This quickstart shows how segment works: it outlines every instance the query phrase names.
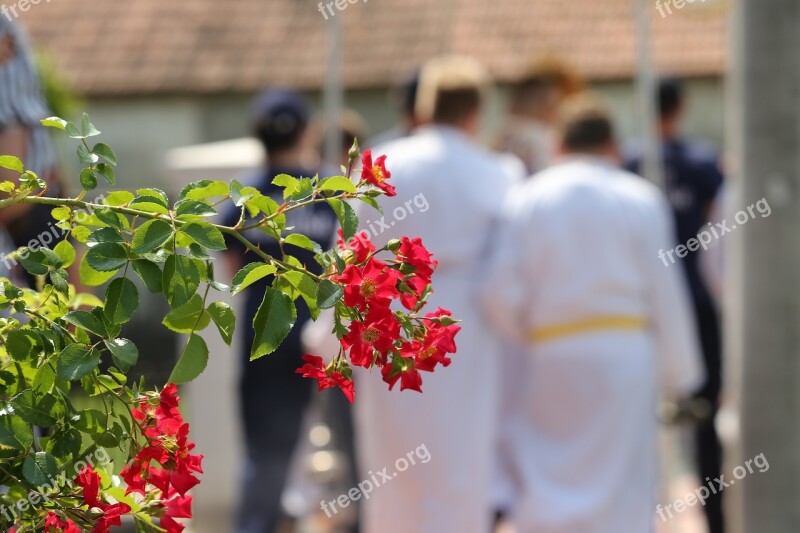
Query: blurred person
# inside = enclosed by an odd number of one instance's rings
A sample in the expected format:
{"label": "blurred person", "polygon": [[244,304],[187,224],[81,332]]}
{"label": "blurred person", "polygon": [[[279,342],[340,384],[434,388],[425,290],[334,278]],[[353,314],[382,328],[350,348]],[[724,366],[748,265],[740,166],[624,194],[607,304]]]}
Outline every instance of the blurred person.
{"label": "blurred person", "polygon": [[507,116],[495,143],[495,148],[500,151],[515,154],[524,164],[529,176],[549,166],[555,154],[556,146],[554,127],[558,108],[565,97],[580,90],[582,84],[574,73],[560,62],[553,60],[542,60],[532,67],[526,77],[512,88]]}
{"label": "blurred person", "polygon": [[[312,392],[308,382],[296,375],[295,371],[302,363],[301,327],[311,316],[303,302],[298,301],[296,326],[275,353],[250,363],[249,356],[254,337],[252,322],[269,282],[263,279],[247,289],[242,327],[238,328],[243,337],[240,382],[240,408],[244,430],[246,457],[236,532],[242,533],[273,533],[283,518],[281,496],[285,486],[292,456],[300,438],[301,426]],[[310,109],[303,97],[295,91],[277,88],[266,91],[255,100],[253,112],[255,134],[265,147],[268,163],[261,171],[255,185],[262,193],[282,202],[282,189],[271,183],[278,174],[286,173],[296,177],[313,177],[317,171],[302,164],[309,140],[307,135]],[[317,205],[287,213],[287,224],[326,248],[331,245],[330,239],[335,227],[335,217],[328,206]],[[244,234],[271,256],[282,257],[284,252],[295,257],[315,273],[321,273],[312,253],[289,245],[281,248],[278,242],[255,228]],[[247,253],[239,241],[231,239],[228,243],[227,259],[233,274],[247,263],[259,260],[257,256]],[[234,209],[225,215],[225,225],[235,226],[242,212]]]}
{"label": "blurred person", "polygon": [[[27,170],[31,170],[47,182],[49,196],[60,196],[63,192],[56,173],[54,152],[48,132],[39,122],[50,115],[43,93],[32,50],[22,28],[5,17],[0,17],[0,155],[16,155],[23,161]],[[0,222],[10,234],[14,242],[14,248],[27,245],[31,240],[36,240],[38,235],[49,232],[55,227],[50,212],[53,208],[43,205],[19,204],[0,210]],[[9,180],[17,182],[18,176],[16,172],[0,168],[0,181]],[[34,277],[24,272],[32,287],[34,282]],[[61,237],[66,233],[62,230],[56,229]]]}
{"label": "blurred person", "polygon": [[417,69],[396,91],[397,106],[402,115],[399,123],[394,127],[375,136],[370,143],[362,143],[362,146],[379,146],[388,142],[408,136],[419,126],[423,123],[416,111],[416,103],[420,72]]}
{"label": "blurred person", "polygon": [[503,385],[516,392],[516,405],[502,416],[501,449],[514,468],[517,501],[512,514],[520,533],[640,533],[653,530],[657,460],[657,398],[659,391],[676,397],[690,392],[702,380],[702,369],[686,291],[680,270],[665,268],[657,256],[658,248],[674,246],[671,219],[666,201],[656,187],[620,169],[612,124],[605,107],[589,96],[578,96],[565,103],[559,123],[560,162],[535,176],[509,196],[482,292],[486,316],[505,336],[521,346],[515,372],[516,382]]}
{"label": "blurred person", "polygon": [[[720,168],[718,155],[707,145],[682,138],[680,130],[685,111],[685,90],[681,81],[674,79],[664,79],[659,82],[658,93],[659,128],[664,168],[664,185],[666,194],[672,209],[677,238],[676,244],[685,243],[696,236],[707,223],[721,218],[712,218],[712,211],[723,187],[724,178]],[[700,480],[717,478],[722,472],[722,448],[714,423],[719,406],[722,387],[722,343],[719,311],[701,267],[702,250],[691,251],[679,261],[689,282],[695,319],[699,333],[707,379],[696,392],[693,412],[701,414],[695,434],[698,474]],[[711,533],[724,533],[722,493],[718,491],[705,502],[704,510]],[[640,174],[642,165],[641,148],[634,146],[627,150],[625,167]]]}
{"label": "blurred person", "polygon": [[[362,479],[396,469],[396,461],[418,452],[423,446],[431,460],[398,472],[390,483],[376,487],[367,499],[362,499],[362,530],[368,533],[400,533],[487,532],[491,527],[493,511],[490,492],[493,479],[496,412],[499,394],[498,370],[499,342],[476,313],[476,287],[481,275],[480,260],[491,237],[490,228],[499,215],[502,196],[524,176],[511,174],[498,156],[480,147],[476,140],[489,81],[484,68],[469,58],[447,56],[431,60],[421,71],[415,113],[432,124],[419,127],[412,136],[383,145],[375,155],[385,154],[397,196],[378,198],[389,227],[371,237],[378,248],[400,236],[419,236],[438,262],[432,283],[435,291],[430,297],[429,308],[446,307],[463,320],[451,366],[425,381],[424,393],[388,391],[385,383],[365,375],[356,375],[359,398],[356,404],[357,439]],[[369,217],[359,205],[363,225]],[[429,209],[409,209],[424,203]]]}

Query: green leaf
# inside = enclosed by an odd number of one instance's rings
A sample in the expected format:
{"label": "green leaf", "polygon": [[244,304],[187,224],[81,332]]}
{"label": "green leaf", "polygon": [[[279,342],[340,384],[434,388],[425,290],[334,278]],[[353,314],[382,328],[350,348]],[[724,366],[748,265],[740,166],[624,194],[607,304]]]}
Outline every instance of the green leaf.
{"label": "green leaf", "polygon": [[73,427],[56,429],[47,443],[47,450],[58,458],[66,459],[67,458],[75,458],[79,454],[82,441],[81,433]]}
{"label": "green leaf", "polygon": [[158,199],[164,206],[168,206],[169,199],[167,194],[163,190],[153,187],[145,188],[137,189],[135,193],[139,196],[145,196],[154,197]]}
{"label": "green leaf", "polygon": [[95,128],[95,127],[90,121],[89,115],[84,112],[82,116],[81,127],[81,133],[84,138],[99,135],[101,132]]}
{"label": "green leaf", "polygon": [[140,259],[132,262],[133,269],[142,281],[147,289],[152,293],[158,293],[162,292],[162,281],[163,275],[158,265],[148,260]]}
{"label": "green leaf", "polygon": [[196,292],[200,283],[200,273],[195,263],[191,258],[181,255],[170,255],[167,259],[164,266],[162,287],[165,295],[171,307],[175,308],[187,303]]}
{"label": "green leaf", "polygon": [[53,250],[60,258],[62,262],[62,267],[67,268],[73,264],[76,257],[76,253],[74,248],[68,240],[64,240],[57,243]]}
{"label": "green leaf", "polygon": [[21,417],[9,414],[4,414],[0,416],[0,444],[11,447],[24,452],[27,452],[33,444],[33,432],[31,426],[24,421]]}
{"label": "green leaf", "polygon": [[234,295],[240,292],[247,287],[265,277],[274,273],[278,270],[275,266],[257,262],[253,262],[248,264],[237,273],[234,277],[231,284],[231,293]]}
{"label": "green leaf", "polygon": [[[91,153],[87,147],[83,144],[79,144],[77,148],[77,153],[79,161],[83,164],[88,165],[92,165],[96,164],[100,160],[97,154]],[[80,136],[77,137],[80,138]]]}
{"label": "green leaf", "polygon": [[351,239],[357,231],[359,222],[358,217],[353,209],[348,203],[338,199],[328,199],[327,201],[335,213],[343,230],[345,240]]}
{"label": "green leaf", "polygon": [[113,280],[109,285],[106,291],[104,307],[103,309],[106,320],[113,324],[121,324],[130,320],[135,312],[139,305],[139,297],[137,288],[127,277],[121,277]]}
{"label": "green leaf", "polygon": [[235,315],[233,310],[228,304],[221,302],[214,302],[209,307],[207,311],[213,320],[221,336],[227,345],[231,345],[235,329]]}
{"label": "green leaf", "polygon": [[302,234],[291,234],[284,238],[284,242],[298,247],[304,249],[311,251],[315,253],[322,253],[322,249],[321,246],[306,236]]}
{"label": "green leaf", "polygon": [[106,196],[104,201],[106,205],[115,206],[122,206],[127,204],[131,202],[134,198],[134,194],[128,191],[113,191]]}
{"label": "green leaf", "polygon": [[149,220],[136,229],[132,242],[132,252],[138,254],[148,253],[155,250],[164,244],[172,235],[172,227],[164,220]]}
{"label": "green leaf", "polygon": [[63,294],[68,295],[69,292],[68,275],[67,271],[61,268],[50,271],[49,275],[50,281],[55,289]]}
{"label": "green leaf", "polygon": [[84,344],[69,344],[61,353],[58,359],[57,372],[58,378],[65,381],[71,381],[78,380],[90,373],[97,367],[100,361],[100,353],[99,351]]}
{"label": "green leaf", "polygon": [[128,260],[126,249],[121,244],[107,242],[98,244],[90,248],[86,255],[86,260],[91,267],[96,270],[102,272],[116,271],[127,264]]}
{"label": "green leaf", "polygon": [[91,168],[85,168],[80,172],[79,181],[82,188],[88,191],[94,190],[97,186],[97,179],[93,172]]}
{"label": "green leaf", "polygon": [[255,336],[249,360],[254,360],[275,351],[291,330],[297,318],[294,304],[291,298],[282,292],[273,288],[268,288],[253,320],[253,325],[255,332]]}
{"label": "green leaf", "polygon": [[65,125],[65,131],[69,137],[77,139],[83,138],[80,131],[74,123],[68,121]]}
{"label": "green leaf", "polygon": [[252,187],[244,187],[236,180],[231,180],[230,187],[230,192],[231,198],[237,207],[241,207],[250,200],[257,191]]}
{"label": "green leaf", "polygon": [[98,220],[113,228],[120,229],[123,227],[123,220],[121,216],[111,209],[107,207],[103,207],[94,210],[93,214]]}
{"label": "green leaf", "polygon": [[312,180],[309,178],[302,178],[299,182],[297,186],[290,196],[290,200],[296,201],[304,199],[309,197],[313,194],[314,190]]}
{"label": "green leaf", "polygon": [[220,180],[215,181],[207,180],[201,180],[201,181],[190,183],[183,188],[180,194],[180,199],[187,199],[202,200],[213,197],[228,196],[230,188],[227,182]]}
{"label": "green leaf", "polygon": [[25,459],[22,470],[25,478],[32,486],[37,487],[47,484],[49,485],[58,475],[58,465],[55,458],[45,451],[39,451]]}
{"label": "green leaf", "polygon": [[92,148],[92,153],[97,155],[101,157],[113,165],[116,166],[118,162],[116,156],[111,148],[107,145],[103,143],[98,143]]}
{"label": "green leaf", "polygon": [[29,272],[34,275],[44,275],[49,271],[47,258],[41,249],[32,252],[29,248],[22,248],[19,253],[19,263]]}
{"label": "green leaf", "polygon": [[321,309],[325,309],[333,307],[342,297],[344,293],[344,287],[324,278],[319,284],[317,288],[317,306]]}
{"label": "green leaf", "polygon": [[77,311],[73,311],[64,316],[63,319],[67,322],[90,332],[101,337],[106,337],[107,334],[105,326],[101,319],[91,313],[86,311],[79,310]]}
{"label": "green leaf", "polygon": [[23,392],[12,399],[11,403],[17,415],[30,424],[42,427],[51,427],[56,424],[59,419],[63,417],[66,412],[66,406],[50,394],[39,395],[29,389]]}
{"label": "green leaf", "polygon": [[196,334],[191,334],[189,340],[169,378],[168,382],[179,384],[187,383],[193,380],[200,375],[207,365],[209,352],[206,344],[203,338]]}
{"label": "green leaf", "polygon": [[218,229],[208,223],[198,222],[192,222],[180,227],[180,231],[191,237],[194,241],[208,249],[215,250],[225,250],[226,247],[223,235]]}
{"label": "green leaf", "polygon": [[116,270],[107,272],[101,272],[94,269],[90,266],[87,260],[87,254],[85,254],[79,265],[79,276],[82,284],[91,287],[101,286],[116,274]]}
{"label": "green leaf", "polygon": [[298,186],[301,181],[287,174],[279,174],[272,180],[272,184],[280,187],[284,187],[283,198],[285,199],[294,193]]}
{"label": "green leaf", "polygon": [[189,199],[185,199],[175,203],[175,212],[177,218],[194,216],[205,217],[210,217],[216,215],[217,213],[211,205],[205,201]]}
{"label": "green leaf", "polygon": [[309,276],[303,272],[299,271],[291,271],[283,274],[278,280],[281,285],[278,288],[282,290],[293,299],[300,297],[305,301],[311,314],[312,319],[316,320],[319,314],[319,310],[317,307],[317,283]]}
{"label": "green leaf", "polygon": [[95,176],[99,176],[103,178],[109,185],[115,185],[115,173],[113,167],[105,163],[100,163],[95,166]]}
{"label": "green leaf", "polygon": [[165,326],[174,331],[180,333],[190,333],[193,331],[200,331],[207,327],[210,322],[211,317],[205,310],[202,297],[198,294],[194,294],[190,301],[185,304],[170,311],[162,322]]}
{"label": "green leaf", "polygon": [[15,171],[21,173],[24,171],[24,165],[21,159],[17,157],[10,155],[2,155],[0,158],[0,167]]}
{"label": "green leaf", "polygon": [[60,207],[52,208],[51,215],[54,219],[58,221],[66,220],[70,218],[72,212],[69,207],[62,206]]}
{"label": "green leaf", "polygon": [[49,117],[41,120],[40,122],[43,126],[48,127],[64,130],[67,124],[67,121],[59,117],[53,116],[54,117]]}
{"label": "green leaf", "polygon": [[321,182],[318,189],[322,191],[342,191],[351,193],[356,191],[356,187],[350,179],[344,176],[334,176],[326,179]]}
{"label": "green leaf", "polygon": [[27,329],[11,330],[7,335],[4,341],[7,353],[16,361],[21,362],[26,360],[31,356],[36,345],[36,340],[31,331]]}
{"label": "green leaf", "polygon": [[116,229],[109,227],[104,227],[92,232],[87,239],[86,243],[90,248],[102,243],[122,243],[125,241]]}
{"label": "green leaf", "polygon": [[149,213],[168,214],[169,210],[165,202],[160,198],[155,196],[147,195],[145,196],[138,196],[129,203],[129,207],[135,209]]}
{"label": "green leaf", "polygon": [[115,365],[124,372],[128,372],[137,362],[139,355],[138,349],[134,343],[127,339],[121,338],[104,341],[105,345],[110,352]]}
{"label": "green leaf", "polygon": [[33,380],[32,389],[34,393],[41,394],[49,393],[55,382],[56,375],[53,366],[50,364],[45,364],[37,370]]}

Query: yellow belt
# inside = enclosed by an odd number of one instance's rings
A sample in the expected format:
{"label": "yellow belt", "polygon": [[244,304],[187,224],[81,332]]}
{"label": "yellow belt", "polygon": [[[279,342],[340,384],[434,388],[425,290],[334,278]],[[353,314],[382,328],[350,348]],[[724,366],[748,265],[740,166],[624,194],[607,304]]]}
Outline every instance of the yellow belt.
{"label": "yellow belt", "polygon": [[587,333],[607,330],[626,331],[632,331],[645,329],[648,323],[643,317],[632,315],[604,315],[566,322],[531,330],[528,335],[528,340],[540,342]]}

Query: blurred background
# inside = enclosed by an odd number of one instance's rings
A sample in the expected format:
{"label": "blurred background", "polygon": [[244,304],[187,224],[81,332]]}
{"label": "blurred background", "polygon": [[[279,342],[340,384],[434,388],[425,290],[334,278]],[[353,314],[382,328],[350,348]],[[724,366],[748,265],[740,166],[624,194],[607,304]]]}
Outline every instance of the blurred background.
{"label": "blurred background", "polygon": [[[694,0],[568,0],[399,0],[339,1],[330,8],[311,0],[183,0],[179,2],[87,0],[6,1],[5,17],[25,27],[36,50],[47,97],[55,113],[73,119],[86,110],[119,157],[121,187],[159,187],[174,195],[189,180],[242,178],[264,164],[261,143],[250,137],[252,97],[269,87],[291,87],[306,95],[318,113],[318,132],[325,132],[346,107],[357,115],[355,127],[363,144],[402,121],[402,86],[427,59],[449,52],[471,56],[487,67],[494,80],[481,137],[490,146],[501,132],[514,88],[531,75],[531,66],[543,61],[559,62],[609,102],[621,141],[653,137],[655,104],[647,97],[659,76],[683,78],[687,104],[681,132],[705,141],[719,153],[738,207],[765,196],[778,213],[731,236],[724,292],[726,359],[723,404],[716,421],[731,466],[764,451],[775,468],[725,492],[730,531],[800,531],[800,432],[795,428],[800,414],[798,347],[798,243],[796,238],[800,121],[800,9],[796,0]],[[211,333],[212,355],[208,370],[186,393],[195,437],[206,458],[204,482],[195,490],[196,516],[191,529],[200,532],[232,531],[243,454],[236,405],[238,347],[227,348]],[[174,360],[178,339],[150,319],[166,309],[158,297],[143,302],[131,336],[141,348],[140,370],[155,383],[162,383]],[[686,456],[687,431],[677,424],[664,431],[664,503],[691,491],[699,484]],[[297,471],[310,471],[326,484],[345,458],[330,452],[328,428],[312,417],[307,423],[308,442],[295,459]],[[704,532],[702,509],[695,507],[659,527],[659,531]],[[77,161],[65,146],[57,146],[67,192],[77,191]],[[306,504],[287,493],[286,506],[307,515]],[[314,532],[329,526],[306,520],[301,527]]]}

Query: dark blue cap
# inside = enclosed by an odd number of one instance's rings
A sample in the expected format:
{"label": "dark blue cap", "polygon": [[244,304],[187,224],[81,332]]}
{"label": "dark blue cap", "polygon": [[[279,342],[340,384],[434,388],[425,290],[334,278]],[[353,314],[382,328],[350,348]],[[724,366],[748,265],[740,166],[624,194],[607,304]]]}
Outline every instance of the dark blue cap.
{"label": "dark blue cap", "polygon": [[291,144],[308,125],[311,114],[310,108],[304,97],[297,91],[286,88],[271,88],[262,93],[253,100],[252,113],[256,132],[268,148],[281,148]]}

